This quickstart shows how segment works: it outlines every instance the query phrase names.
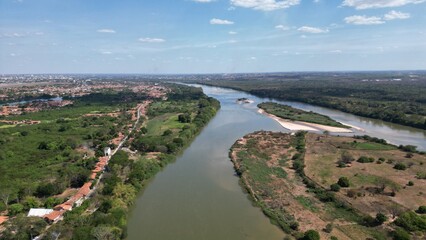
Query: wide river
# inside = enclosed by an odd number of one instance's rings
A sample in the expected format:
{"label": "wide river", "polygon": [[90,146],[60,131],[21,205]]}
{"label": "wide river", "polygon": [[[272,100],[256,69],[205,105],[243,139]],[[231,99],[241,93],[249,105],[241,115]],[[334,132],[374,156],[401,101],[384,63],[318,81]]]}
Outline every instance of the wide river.
{"label": "wide river", "polygon": [[[206,94],[217,99],[221,102],[221,109],[214,118],[202,131],[193,142],[175,162],[168,165],[162,172],[158,173],[139,196],[129,220],[128,228],[129,240],[190,240],[259,239],[263,240],[274,239],[283,239],[284,233],[264,216],[259,208],[254,207],[238,183],[239,179],[234,173],[233,166],[228,157],[229,149],[236,140],[248,133],[258,130],[287,131],[273,120],[258,113],[257,104],[272,99],[262,99],[243,92],[222,88],[201,86]],[[426,131],[419,130],[352,115],[333,110],[300,103],[277,101],[305,110],[310,110],[327,115],[338,121],[362,128],[366,132],[356,132],[357,135],[366,134],[382,138],[396,144],[409,144],[418,146],[422,150],[426,150]],[[236,104],[236,99],[243,97],[250,98],[256,102],[250,104]]]}

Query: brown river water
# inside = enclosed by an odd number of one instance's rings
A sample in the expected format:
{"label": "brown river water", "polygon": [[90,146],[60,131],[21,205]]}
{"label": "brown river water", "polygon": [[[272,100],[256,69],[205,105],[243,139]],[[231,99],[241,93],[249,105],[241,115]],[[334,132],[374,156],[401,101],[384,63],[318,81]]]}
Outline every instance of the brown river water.
{"label": "brown river water", "polygon": [[[221,88],[202,86],[205,93],[220,100],[222,108],[177,160],[169,165],[152,179],[144,191],[140,193],[130,217],[128,227],[128,240],[224,240],[257,239],[262,240],[283,239],[285,235],[279,228],[269,222],[267,217],[263,215],[260,209],[254,206],[239,184],[239,179],[235,174],[233,166],[228,157],[229,149],[237,139],[251,132],[259,130],[267,130],[288,132],[275,121],[257,112],[257,104],[271,99],[258,98],[243,92]],[[355,131],[356,136],[366,134],[385,139],[394,144],[415,145],[422,150],[426,150],[426,131],[356,116],[325,108],[300,103],[277,101],[298,108],[327,115],[338,121],[364,129],[365,131]],[[251,104],[237,104],[235,99],[245,97],[255,101]]]}

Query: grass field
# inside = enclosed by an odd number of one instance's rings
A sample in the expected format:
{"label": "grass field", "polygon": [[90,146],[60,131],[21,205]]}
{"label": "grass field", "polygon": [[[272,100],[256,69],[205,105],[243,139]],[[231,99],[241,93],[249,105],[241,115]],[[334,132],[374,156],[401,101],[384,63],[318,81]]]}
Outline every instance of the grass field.
{"label": "grass field", "polygon": [[[408,210],[415,210],[421,205],[426,205],[426,187],[425,180],[417,177],[418,172],[425,172],[426,156],[419,154],[409,155],[393,146],[385,143],[371,142],[380,140],[368,140],[357,138],[320,135],[308,133],[301,139],[298,132],[294,137],[284,133],[261,132],[254,132],[237,141],[232,148],[230,155],[237,172],[240,176],[242,183],[265,213],[269,217],[287,232],[297,236],[297,231],[316,230],[320,233],[322,239],[329,239],[332,235],[342,239],[389,239],[388,230],[396,227],[390,223],[375,225],[367,217],[373,218],[379,213],[384,213],[390,220],[397,211],[401,213]],[[338,182],[341,177],[347,177],[350,183],[349,187],[342,187],[335,192],[330,189],[330,185]],[[343,157],[352,159],[343,167],[339,167],[339,162]],[[404,170],[397,170],[394,166],[398,163],[405,164],[408,168]],[[335,226],[330,234],[322,229],[331,224]],[[276,173],[278,168],[286,174],[280,175]],[[356,161],[362,157],[369,162]],[[298,228],[293,230],[294,222],[298,223]]]}
{"label": "grass field", "polygon": [[[296,154],[301,152],[295,150],[297,142],[295,137],[282,133],[263,132],[262,131],[246,135],[245,137],[234,144],[231,150],[231,158],[244,186],[252,196],[254,200],[262,209],[266,215],[286,232],[296,236],[300,233],[312,229],[317,230],[320,234],[322,239],[328,239],[332,236],[336,236],[339,239],[350,239],[350,235],[361,236],[365,238],[372,235],[361,228],[348,230],[335,227],[331,233],[327,233],[322,230],[329,224],[333,223],[337,226],[353,225],[360,221],[359,217],[355,214],[343,208],[336,207],[336,203],[325,203],[320,201],[311,190],[306,187],[301,178],[293,168],[294,161],[289,159],[294,159]],[[348,231],[356,231],[351,233]]]}
{"label": "grass field", "polygon": [[[307,151],[305,156],[306,174],[312,179],[327,189],[341,177],[347,177],[350,182],[350,187],[342,189],[338,194],[338,196],[350,202],[355,208],[364,213],[373,216],[379,212],[390,215],[393,207],[398,206],[402,209],[411,210],[415,210],[421,205],[426,205],[426,184],[423,180],[416,177],[419,172],[426,172],[426,156],[417,153],[409,156],[404,152],[391,145],[383,144],[345,137],[325,136],[318,138],[318,135],[308,134],[306,144]],[[338,162],[342,159],[344,154],[352,157],[354,159],[345,167],[338,167]],[[356,161],[361,157],[370,158],[373,162],[363,163]],[[394,168],[397,163],[403,164],[407,170],[398,170]],[[408,186],[408,182],[412,182],[413,186]]]}

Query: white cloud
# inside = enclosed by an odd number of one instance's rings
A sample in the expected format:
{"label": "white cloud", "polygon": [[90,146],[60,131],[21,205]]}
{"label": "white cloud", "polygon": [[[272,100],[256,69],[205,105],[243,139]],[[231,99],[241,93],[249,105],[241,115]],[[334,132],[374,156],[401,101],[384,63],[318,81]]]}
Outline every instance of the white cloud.
{"label": "white cloud", "polygon": [[102,51],[101,54],[107,55],[111,55],[113,53],[109,51]]}
{"label": "white cloud", "polygon": [[343,4],[341,5],[346,6],[353,7],[357,9],[382,8],[391,7],[396,7],[403,6],[409,4],[417,4],[421,3],[426,2],[426,0],[344,0]]}
{"label": "white cloud", "polygon": [[10,56],[13,57],[18,56],[14,53],[10,53]]}
{"label": "white cloud", "polygon": [[275,29],[277,29],[285,31],[291,29],[289,27],[282,25],[279,25],[275,26]]}
{"label": "white cloud", "polygon": [[334,50],[330,51],[330,53],[341,54],[342,52],[342,50]]}
{"label": "white cloud", "polygon": [[140,42],[153,43],[161,43],[165,42],[165,40],[160,38],[140,38],[138,39]]}
{"label": "white cloud", "polygon": [[300,0],[231,0],[231,4],[238,7],[250,8],[252,9],[264,11],[273,11],[275,10],[288,8],[292,6],[300,4]]}
{"label": "white cloud", "polygon": [[221,19],[214,18],[210,20],[210,24],[215,25],[231,25],[235,23],[232,21]]}
{"label": "white cloud", "polygon": [[116,33],[116,31],[112,29],[98,29],[97,32],[102,33]]}
{"label": "white cloud", "polygon": [[399,19],[406,19],[410,18],[410,14],[392,10],[388,13],[384,15],[384,19],[388,21],[390,20]]}
{"label": "white cloud", "polygon": [[362,16],[358,15],[354,15],[345,18],[344,21],[349,24],[360,25],[374,25],[383,24],[386,22],[384,21],[383,21],[381,17],[371,16],[373,17]]}
{"label": "white cloud", "polygon": [[315,34],[322,33],[326,33],[330,31],[327,29],[316,28],[316,27],[303,26],[303,27],[298,28],[298,31],[309,33],[313,33]]}
{"label": "white cloud", "polygon": [[228,34],[233,35],[239,34],[237,32],[233,31],[229,31]]}

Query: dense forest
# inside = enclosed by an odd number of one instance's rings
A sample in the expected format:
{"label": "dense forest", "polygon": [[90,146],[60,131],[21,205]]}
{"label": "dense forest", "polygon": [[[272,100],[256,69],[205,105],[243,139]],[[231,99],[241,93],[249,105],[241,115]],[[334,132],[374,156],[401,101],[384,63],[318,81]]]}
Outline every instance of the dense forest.
{"label": "dense forest", "polygon": [[339,110],[361,116],[384,120],[385,121],[422,129],[426,129],[426,77],[423,75],[418,75],[412,76],[407,73],[401,76],[400,74],[369,73],[335,74],[330,73],[314,74],[293,73],[295,74],[269,75],[239,76],[224,78],[217,78],[209,80],[198,81],[199,83],[217,86],[227,87],[245,91],[258,96],[285,100],[302,102]]}

